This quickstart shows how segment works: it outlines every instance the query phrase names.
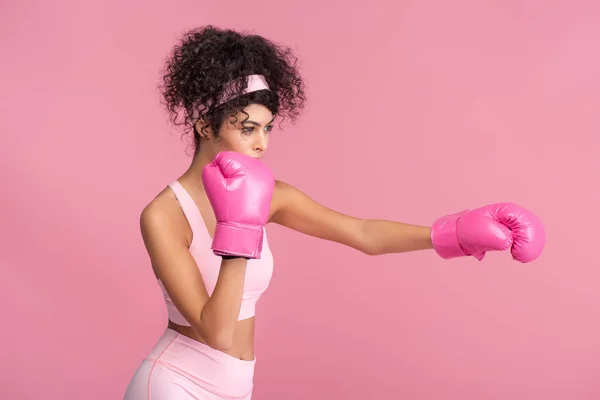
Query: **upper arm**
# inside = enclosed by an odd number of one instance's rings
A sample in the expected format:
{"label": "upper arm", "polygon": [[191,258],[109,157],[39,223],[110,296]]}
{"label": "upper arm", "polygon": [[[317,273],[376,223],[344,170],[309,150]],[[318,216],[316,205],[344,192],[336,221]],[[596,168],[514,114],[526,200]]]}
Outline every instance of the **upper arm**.
{"label": "upper arm", "polygon": [[291,185],[280,181],[276,181],[273,202],[273,213],[271,221],[302,233],[319,238],[332,241],[349,246],[361,251],[365,251],[365,242],[362,228],[364,220],[335,211],[317,202],[307,195]]}
{"label": "upper arm", "polygon": [[178,228],[171,212],[162,204],[151,204],[142,211],[140,218],[140,226],[142,237],[156,275],[161,281],[173,302],[184,318],[197,330],[200,325],[201,312],[209,297],[203,279],[194,259],[189,250],[184,236]]}

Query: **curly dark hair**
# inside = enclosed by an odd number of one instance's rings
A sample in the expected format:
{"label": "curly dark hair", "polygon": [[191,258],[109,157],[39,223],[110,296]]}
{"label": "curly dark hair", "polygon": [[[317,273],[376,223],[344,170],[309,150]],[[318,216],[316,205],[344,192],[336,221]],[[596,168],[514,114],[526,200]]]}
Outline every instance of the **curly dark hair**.
{"label": "curly dark hair", "polygon": [[[230,29],[222,29],[209,25],[186,32],[179,43],[174,47],[166,63],[160,89],[172,123],[185,126],[185,133],[193,132],[195,151],[199,148],[201,135],[196,128],[196,122],[200,119],[205,120],[214,133],[218,134],[221,125],[226,116],[235,116],[250,104],[260,104],[266,107],[282,121],[288,119],[295,121],[302,109],[306,100],[305,88],[297,67],[297,58],[289,47],[277,44],[258,35],[241,33]],[[263,75],[271,90],[262,90],[242,95],[245,81],[241,79],[254,74]],[[223,104],[218,103],[224,94],[234,99]],[[239,82],[231,87],[231,93],[224,93],[229,82]]]}

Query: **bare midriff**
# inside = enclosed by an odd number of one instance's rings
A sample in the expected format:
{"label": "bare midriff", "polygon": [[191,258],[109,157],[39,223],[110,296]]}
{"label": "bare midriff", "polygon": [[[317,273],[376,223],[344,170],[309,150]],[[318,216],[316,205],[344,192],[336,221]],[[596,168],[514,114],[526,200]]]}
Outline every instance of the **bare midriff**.
{"label": "bare midriff", "polygon": [[[232,348],[223,352],[233,357],[243,360],[250,361],[254,359],[254,343],[255,317],[251,317],[237,322],[233,342]],[[169,320],[168,324],[168,328],[172,329],[185,336],[207,345],[207,344],[199,334],[191,327],[178,325]]]}

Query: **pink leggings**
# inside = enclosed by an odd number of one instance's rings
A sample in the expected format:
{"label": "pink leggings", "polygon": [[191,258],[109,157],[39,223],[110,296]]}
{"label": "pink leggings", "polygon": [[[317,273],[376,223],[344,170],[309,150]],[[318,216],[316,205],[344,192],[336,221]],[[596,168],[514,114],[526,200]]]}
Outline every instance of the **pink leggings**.
{"label": "pink leggings", "polygon": [[125,393],[124,400],[170,400],[174,399],[183,400],[250,400],[252,393],[255,360],[246,361],[233,357],[187,337],[167,328],[148,356],[143,361],[136,371]]}

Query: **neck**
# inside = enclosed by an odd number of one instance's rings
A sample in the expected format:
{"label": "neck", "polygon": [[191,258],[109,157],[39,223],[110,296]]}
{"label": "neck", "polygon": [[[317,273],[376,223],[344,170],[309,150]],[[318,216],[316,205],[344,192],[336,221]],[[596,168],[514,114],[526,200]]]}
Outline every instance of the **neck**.
{"label": "neck", "polygon": [[197,188],[203,187],[202,180],[202,171],[204,167],[212,161],[212,157],[204,152],[200,151],[195,154],[189,167],[186,171],[180,178],[185,181]]}

